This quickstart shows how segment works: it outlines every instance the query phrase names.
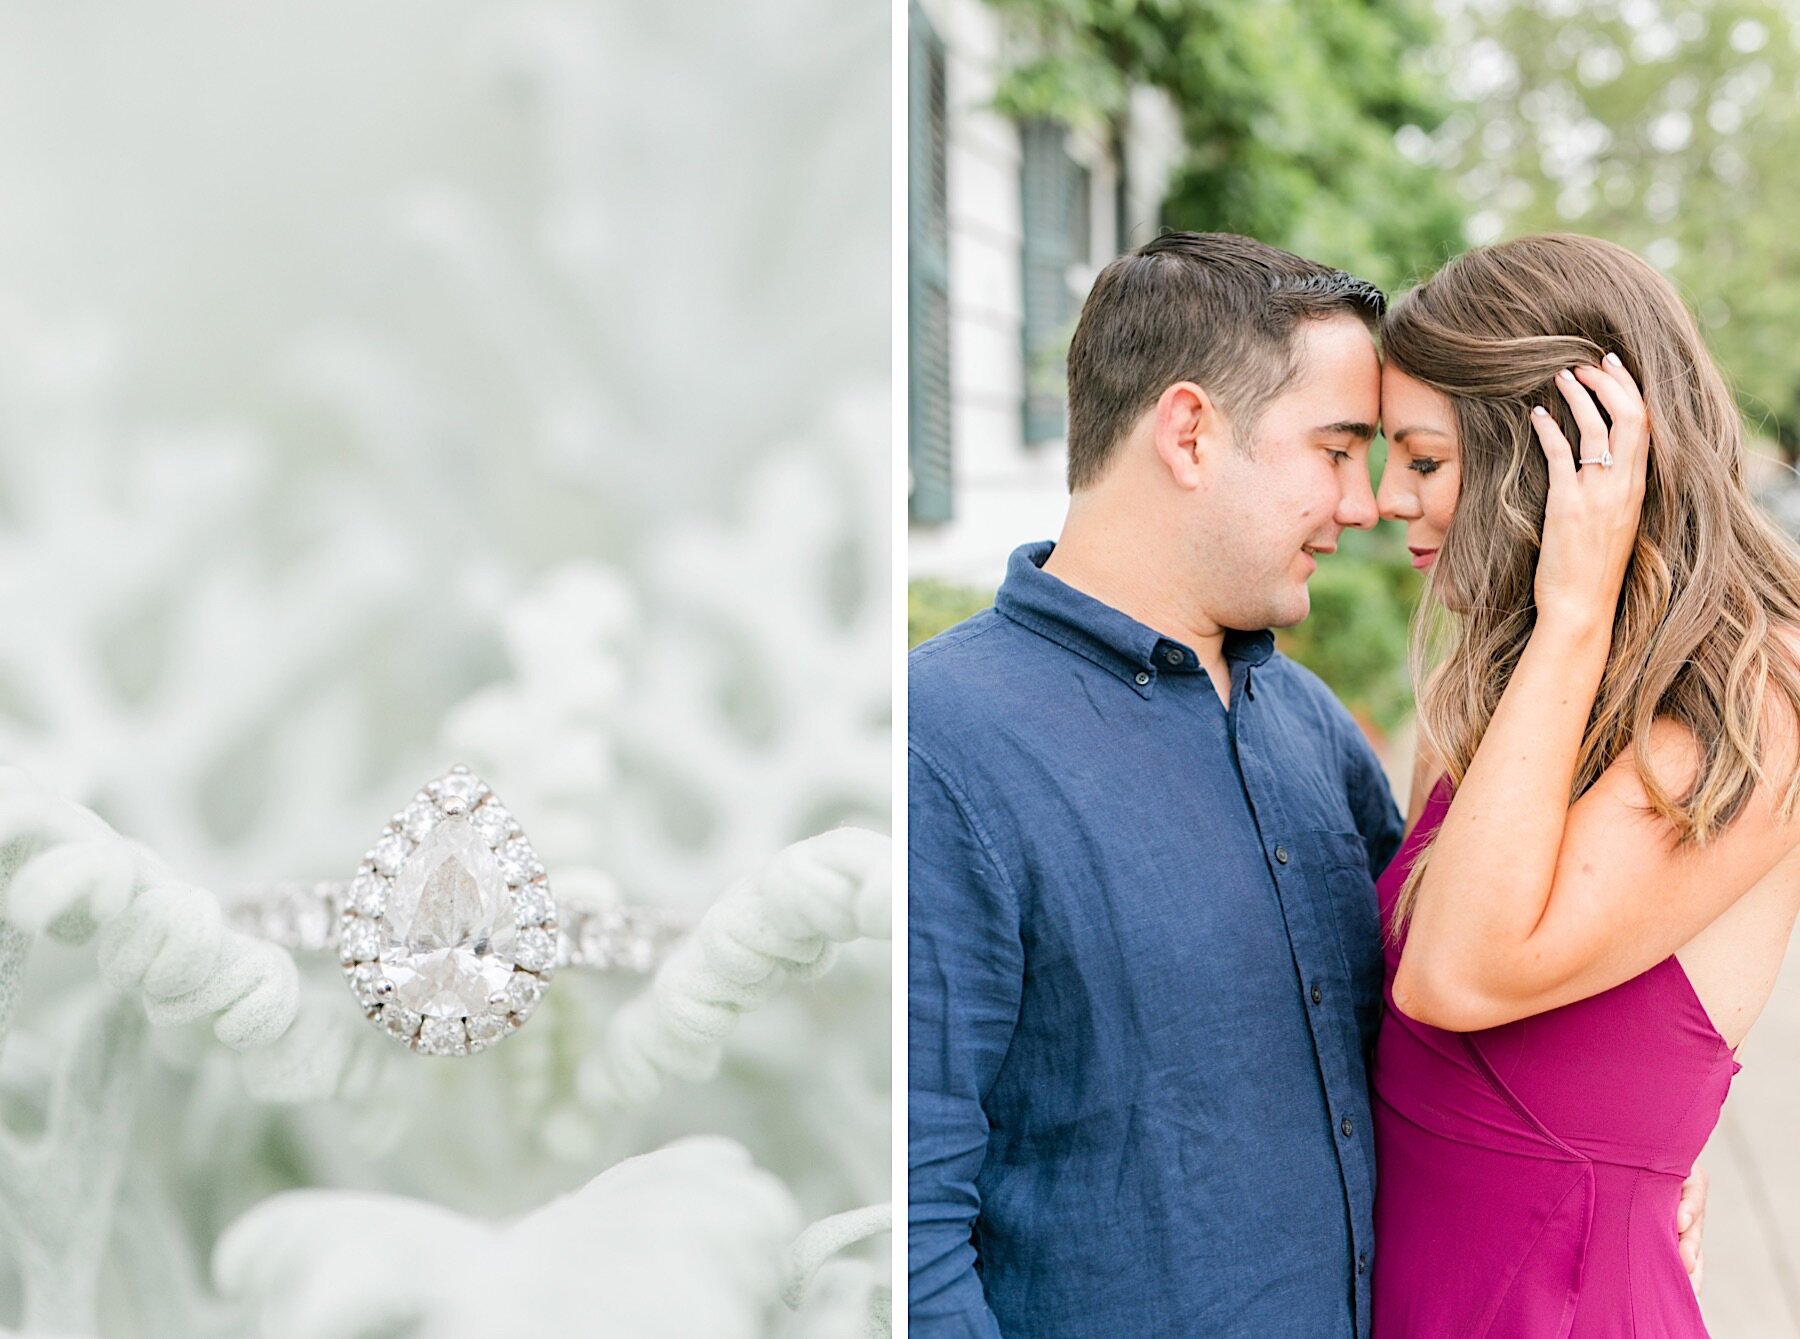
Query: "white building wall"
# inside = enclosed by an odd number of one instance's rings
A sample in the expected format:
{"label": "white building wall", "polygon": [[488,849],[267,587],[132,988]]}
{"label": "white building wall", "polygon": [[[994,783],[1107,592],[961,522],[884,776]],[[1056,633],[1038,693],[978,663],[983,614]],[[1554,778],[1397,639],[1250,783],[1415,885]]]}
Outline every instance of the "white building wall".
{"label": "white building wall", "polygon": [[[1007,33],[998,13],[983,0],[923,0],[923,7],[946,51],[947,189],[954,517],[950,522],[909,526],[910,575],[943,579],[984,589],[999,585],[1008,553],[1021,542],[1056,536],[1066,507],[1065,448],[1060,440],[1027,446],[1023,433],[1021,146],[1015,123],[991,109],[998,83],[1017,56],[1016,39]],[[1127,145],[1130,235],[1121,246],[1114,217],[1117,168],[1108,145],[1098,136],[1071,135],[1069,151],[1090,172],[1093,255],[1073,280],[1083,292],[1101,267],[1122,249],[1152,237],[1169,172],[1180,151],[1179,123],[1166,98],[1148,89],[1133,96]]]}

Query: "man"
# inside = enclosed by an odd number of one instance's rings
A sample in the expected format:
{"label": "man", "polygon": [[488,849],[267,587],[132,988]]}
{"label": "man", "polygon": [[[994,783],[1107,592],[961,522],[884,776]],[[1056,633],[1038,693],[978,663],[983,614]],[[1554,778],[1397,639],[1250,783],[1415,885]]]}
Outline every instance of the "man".
{"label": "man", "polygon": [[1309,576],[1343,531],[1376,523],[1366,459],[1379,411],[1379,366],[1371,332],[1384,300],[1368,283],[1244,238],[1171,232],[1106,267],[1085,304],[1069,355],[1069,510],[1059,541],[1017,550],[993,608],[917,649],[909,671],[910,1322],[914,1336],[1367,1338],[1374,1174],[1366,1069],[1381,1009],[1381,956],[1372,878],[1397,849],[1402,827],[1379,763],[1351,718],[1317,678],[1274,652],[1269,631],[1307,615]]}

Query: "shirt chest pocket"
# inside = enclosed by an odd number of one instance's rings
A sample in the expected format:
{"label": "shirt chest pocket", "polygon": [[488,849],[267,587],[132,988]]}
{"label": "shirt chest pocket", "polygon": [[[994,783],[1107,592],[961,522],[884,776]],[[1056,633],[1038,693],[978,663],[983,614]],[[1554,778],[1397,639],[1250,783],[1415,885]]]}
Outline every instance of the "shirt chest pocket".
{"label": "shirt chest pocket", "polygon": [[1352,988],[1359,1021],[1367,1034],[1380,1019],[1383,962],[1377,898],[1364,842],[1358,834],[1319,830],[1309,834],[1315,848],[1322,885],[1345,974]]}

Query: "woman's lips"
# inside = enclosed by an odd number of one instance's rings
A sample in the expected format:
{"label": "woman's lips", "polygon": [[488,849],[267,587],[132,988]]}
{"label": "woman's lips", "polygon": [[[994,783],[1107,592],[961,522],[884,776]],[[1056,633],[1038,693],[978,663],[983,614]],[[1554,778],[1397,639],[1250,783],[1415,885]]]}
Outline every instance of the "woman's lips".
{"label": "woman's lips", "polygon": [[1432,565],[1438,553],[1438,548],[1421,548],[1408,546],[1412,557],[1412,565],[1418,570],[1423,571]]}

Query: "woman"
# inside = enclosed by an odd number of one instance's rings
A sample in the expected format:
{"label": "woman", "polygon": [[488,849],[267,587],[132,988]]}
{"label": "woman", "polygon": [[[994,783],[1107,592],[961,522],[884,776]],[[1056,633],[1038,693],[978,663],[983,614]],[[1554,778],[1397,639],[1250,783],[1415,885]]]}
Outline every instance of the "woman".
{"label": "woman", "polygon": [[1376,1339],[1706,1334],[1673,1228],[1681,1182],[1717,1120],[1742,1041],[1767,1000],[1800,904],[1800,559],[1747,495],[1739,414],[1687,311],[1665,279],[1629,252],[1589,238],[1546,235],[1468,253],[1395,305],[1383,323],[1383,426],[1391,448],[1378,495],[1383,515],[1406,522],[1410,545],[1448,645],[1420,697],[1421,742],[1408,841],[1379,884],[1388,944],[1388,1007],[1376,1053]]}

